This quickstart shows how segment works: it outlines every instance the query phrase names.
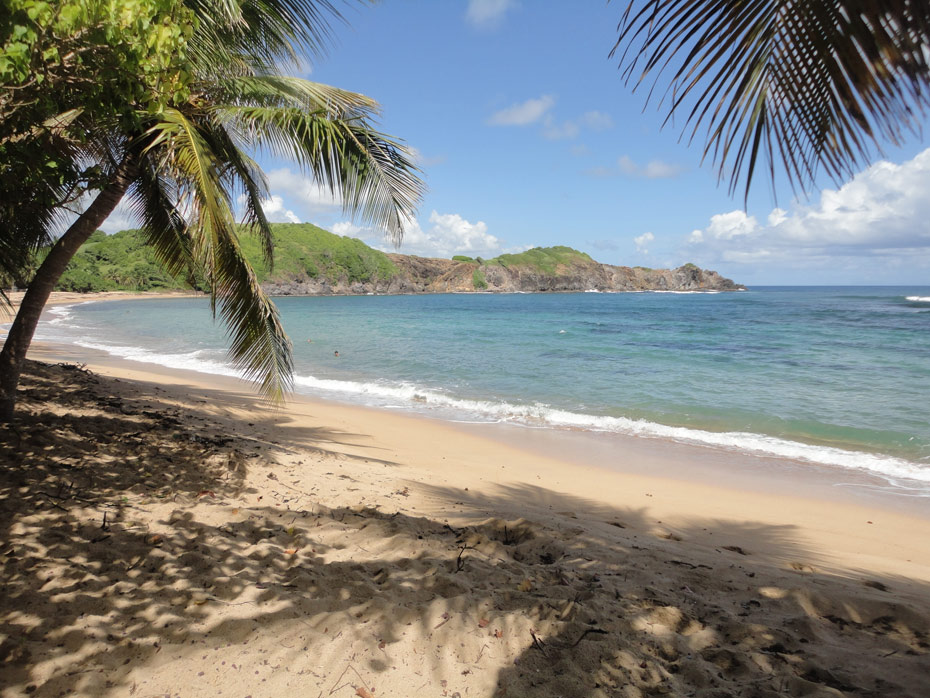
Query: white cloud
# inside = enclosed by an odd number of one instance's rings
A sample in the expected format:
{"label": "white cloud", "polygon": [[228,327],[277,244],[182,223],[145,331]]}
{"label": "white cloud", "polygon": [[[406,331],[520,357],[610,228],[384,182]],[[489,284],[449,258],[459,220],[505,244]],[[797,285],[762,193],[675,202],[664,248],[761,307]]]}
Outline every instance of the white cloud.
{"label": "white cloud", "polygon": [[709,224],[705,230],[694,230],[689,239],[695,242],[701,242],[705,240],[731,240],[737,237],[749,235],[758,230],[759,226],[754,216],[748,216],[742,209],[712,216]]}
{"label": "white cloud", "polygon": [[303,212],[329,210],[342,207],[340,198],[311,178],[298,172],[292,172],[288,167],[270,171],[266,174],[269,190],[275,195],[285,195],[290,206],[298,209]]}
{"label": "white cloud", "polygon": [[430,228],[424,230],[416,219],[411,219],[405,224],[403,242],[399,249],[395,249],[378,236],[370,229],[362,229],[350,223],[339,223],[333,226],[333,231],[345,235],[368,231],[366,241],[379,249],[429,257],[441,257],[448,258],[457,254],[495,256],[501,252],[501,241],[496,237],[488,233],[487,226],[483,221],[472,223],[458,214],[441,214],[434,210],[429,217]]}
{"label": "white cloud", "polygon": [[638,252],[643,253],[648,253],[648,245],[656,239],[652,232],[647,232],[632,239],[635,244]]}
{"label": "white cloud", "polygon": [[361,233],[370,233],[374,231],[370,228],[363,228],[350,221],[344,221],[333,224],[331,232],[343,236],[356,237]]}
{"label": "white cloud", "polygon": [[482,28],[492,28],[498,26],[502,21],[507,12],[517,6],[516,0],[469,0],[468,6],[466,12],[466,18],[468,22],[475,26]]}
{"label": "white cloud", "polygon": [[282,222],[301,223],[300,218],[292,211],[286,208],[282,196],[273,195],[268,199],[261,201],[263,211],[270,222]]}
{"label": "white cloud", "polygon": [[549,94],[510,106],[497,112],[490,117],[488,121],[489,125],[516,126],[525,126],[538,121],[550,110],[555,103],[555,98]]}
{"label": "white cloud", "polygon": [[[127,199],[123,198],[99,228],[108,234],[111,234],[129,229],[134,229],[139,227],[139,221],[133,214]],[[67,222],[69,226],[77,217],[77,213],[73,218],[69,216]],[[87,197],[88,206],[93,199]]]}
{"label": "white cloud", "polygon": [[824,190],[818,202],[807,205],[795,205],[790,212],[777,208],[770,212],[764,225],[741,210],[712,216],[706,228],[693,231],[687,238],[688,244],[706,260],[721,260],[742,264],[788,262],[792,264],[839,264],[841,259],[859,269],[865,259],[881,258],[884,263],[909,263],[913,266],[930,263],[930,198],[926,193],[930,188],[930,148],[911,160],[899,165],[884,161],[869,167],[837,190]]}

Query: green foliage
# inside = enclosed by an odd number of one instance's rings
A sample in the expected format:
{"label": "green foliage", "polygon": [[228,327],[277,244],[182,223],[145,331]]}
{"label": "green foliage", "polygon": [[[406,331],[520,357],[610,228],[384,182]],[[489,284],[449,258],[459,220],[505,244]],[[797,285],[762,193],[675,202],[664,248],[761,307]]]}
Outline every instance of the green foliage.
{"label": "green foliage", "polygon": [[695,271],[700,271],[700,267],[694,264],[689,262],[682,265],[680,268]]}
{"label": "green foliage", "polygon": [[634,266],[633,268],[637,270],[645,271],[646,272],[650,272],[654,271],[654,269],[649,267],[641,266]]}
{"label": "green foliage", "polygon": [[270,279],[299,278],[305,275],[313,279],[321,275],[331,282],[343,280],[349,282],[385,281],[394,277],[398,271],[385,253],[373,249],[358,239],[336,235],[310,224],[271,223],[275,252],[273,273],[262,256],[261,241],[255,236],[242,235],[241,242],[243,253],[252,264],[260,283]]}
{"label": "green foliage", "polygon": [[[57,0],[5,0],[0,23],[0,258],[0,274],[17,275],[49,239],[49,232],[64,208],[86,196],[94,201],[63,235],[78,242],[103,221],[125,195],[158,259],[173,276],[201,274],[213,294],[215,312],[229,327],[230,358],[270,396],[280,396],[291,380],[291,350],[277,311],[260,286],[249,259],[271,258],[274,237],[260,205],[270,195],[262,172],[250,152],[292,159],[320,186],[339,195],[345,210],[399,237],[423,190],[408,148],[373,127],[380,107],[366,96],[277,73],[280,68],[318,56],[329,35],[328,17],[340,18],[330,0]],[[133,288],[155,287],[168,280],[144,258],[123,254],[118,266],[103,256],[78,259],[65,283],[82,288],[111,284]],[[303,273],[336,276],[344,269],[349,280],[363,280],[391,273],[384,260],[357,242],[345,242],[322,255],[307,254]],[[241,249],[239,221],[261,238],[248,255]],[[51,283],[58,272],[51,266],[37,270]],[[107,251],[91,248],[88,255]]]}
{"label": "green foliage", "polygon": [[[0,270],[15,278],[37,248],[49,241],[48,228],[56,209],[76,201],[86,192],[98,189],[104,181],[102,169],[95,161],[100,155],[99,142],[90,148],[96,134],[112,130],[138,128],[145,114],[158,115],[168,106],[189,99],[192,76],[188,45],[198,23],[187,3],[168,0],[5,0],[0,18],[0,219],[4,225],[4,245],[0,252]],[[81,154],[82,149],[96,149],[91,158]]]}
{"label": "green foliage", "polygon": [[[392,279],[397,273],[396,267],[384,253],[373,249],[356,239],[335,235],[310,224],[271,224],[275,248],[275,265],[272,273],[264,259],[261,239],[241,230],[241,248],[246,259],[253,267],[259,282],[322,276],[332,282],[363,282]],[[164,270],[143,231],[127,230],[110,236],[98,231],[76,253],[57,286],[57,290],[81,292],[120,290],[141,291],[192,288],[184,278],[174,278]]]}
{"label": "green foliage", "polygon": [[143,234],[136,230],[128,230],[109,236],[97,231],[74,256],[55,288],[62,291],[89,292],[118,290],[143,291],[191,288],[182,280],[175,279],[165,272]]}
{"label": "green foliage", "polygon": [[484,275],[480,268],[476,268],[473,272],[472,279],[474,288],[477,290],[485,290],[488,286]]}
{"label": "green foliage", "polygon": [[453,262],[454,261],[470,263],[475,263],[476,261],[474,258],[463,255],[456,255],[452,257]]}
{"label": "green foliage", "polygon": [[579,264],[594,263],[593,259],[587,254],[565,246],[557,246],[545,248],[534,248],[518,254],[508,254],[500,255],[487,263],[506,267],[519,266],[528,266],[547,275],[552,275],[556,273],[559,266],[571,266]]}

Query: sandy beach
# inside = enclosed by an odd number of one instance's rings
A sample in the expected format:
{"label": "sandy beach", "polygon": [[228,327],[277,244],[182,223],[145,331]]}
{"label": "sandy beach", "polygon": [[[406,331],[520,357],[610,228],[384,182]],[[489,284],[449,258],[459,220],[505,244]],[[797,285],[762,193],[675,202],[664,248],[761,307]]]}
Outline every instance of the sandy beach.
{"label": "sandy beach", "polygon": [[725,473],[740,466],[740,455],[635,440],[605,469],[596,449],[573,437],[533,446],[529,435],[295,397],[282,410],[262,403],[243,382],[119,360],[67,347],[36,347],[24,382],[18,422],[0,435],[3,593],[0,597],[0,696],[473,696],[926,696],[930,691],[930,517],[918,504],[831,494],[829,487],[788,482],[776,487],[763,462],[750,463],[731,479]]}

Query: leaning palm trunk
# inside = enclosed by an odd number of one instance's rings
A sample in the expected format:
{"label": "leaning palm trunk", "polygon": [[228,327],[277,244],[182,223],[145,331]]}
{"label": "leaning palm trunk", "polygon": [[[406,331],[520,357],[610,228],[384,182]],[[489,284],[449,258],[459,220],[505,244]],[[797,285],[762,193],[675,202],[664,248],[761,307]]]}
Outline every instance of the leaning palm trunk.
{"label": "leaning palm trunk", "polygon": [[12,420],[16,401],[16,392],[26,355],[43,309],[53,289],[77,250],[99,227],[113,211],[127,191],[133,179],[136,167],[131,159],[127,158],[118,166],[109,183],[86,209],[58,240],[42,263],[28,287],[0,353],[0,422],[7,423]]}
{"label": "leaning palm trunk", "polygon": [[[117,103],[107,119],[87,119],[81,126],[70,158],[73,171],[82,171],[89,162],[108,170],[108,163],[121,162],[89,207],[56,244],[32,281],[0,356],[0,420],[11,419],[20,371],[44,304],[77,248],[99,227],[124,196],[161,263],[174,276],[200,271],[209,284],[213,311],[221,316],[229,331],[230,359],[245,377],[255,379],[264,395],[279,401],[290,386],[292,374],[291,348],[275,306],[262,289],[239,243],[240,231],[260,236],[267,265],[272,264],[272,232],[261,205],[270,195],[263,172],[248,152],[262,152],[295,160],[323,187],[342,199],[346,214],[360,216],[399,240],[423,190],[408,148],[371,127],[379,105],[363,95],[276,74],[277,61],[296,58],[300,50],[313,50],[326,35],[325,13],[334,12],[328,0],[233,0],[190,4],[199,19],[187,44],[189,60],[173,74],[155,74],[152,99]],[[17,268],[42,236],[13,231],[16,211],[0,207],[0,228],[12,244],[7,251],[0,244],[0,271]],[[49,206],[41,232],[45,236],[60,204]],[[234,208],[239,195],[245,200],[241,217]],[[171,99],[161,100],[167,87]]]}

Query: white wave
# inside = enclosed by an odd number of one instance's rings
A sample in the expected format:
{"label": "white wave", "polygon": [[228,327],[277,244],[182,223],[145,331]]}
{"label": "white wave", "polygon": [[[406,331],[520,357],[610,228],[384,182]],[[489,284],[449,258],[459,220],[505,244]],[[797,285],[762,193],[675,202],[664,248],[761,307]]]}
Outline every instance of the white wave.
{"label": "white wave", "polygon": [[645,292],[650,293],[667,294],[684,295],[711,295],[721,293],[717,290],[654,290]]}
{"label": "white wave", "polygon": [[930,296],[906,296],[906,300],[913,302],[917,302],[930,303]]}
{"label": "white wave", "polygon": [[556,409],[544,404],[525,405],[465,399],[419,388],[413,384],[394,385],[322,379],[306,376],[297,376],[294,382],[298,385],[316,390],[402,401],[412,407],[428,407],[480,415],[489,421],[514,423],[538,427],[559,427],[665,439],[714,447],[730,450],[869,472],[887,478],[905,478],[930,483],[930,468],[900,458],[802,443],[765,435],[745,432],[716,432],[664,425],[644,420],[592,415]]}
{"label": "white wave", "polygon": [[48,308],[45,312],[52,317],[42,323],[47,326],[75,328],[79,326],[70,322],[73,318],[73,309],[77,307],[94,303],[99,301],[91,300],[72,303],[61,305],[55,305]]}
{"label": "white wave", "polygon": [[143,348],[132,346],[118,346],[102,344],[84,339],[78,339],[73,342],[83,347],[102,351],[127,360],[154,364],[177,369],[194,371],[216,375],[230,376],[244,378],[243,374],[225,362],[203,358],[206,350],[198,350],[187,352],[171,354],[158,353]]}
{"label": "white wave", "polygon": [[[745,432],[716,432],[664,425],[644,420],[584,414],[554,408],[546,404],[521,404],[461,398],[408,383],[364,382],[319,378],[307,375],[296,375],[295,385],[310,392],[338,393],[355,401],[361,400],[381,407],[397,407],[398,403],[408,409],[428,409],[446,412],[443,416],[461,418],[462,414],[492,422],[506,422],[539,428],[566,428],[672,440],[764,456],[774,457],[868,472],[887,479],[902,478],[930,484],[930,467],[895,457],[807,444],[765,435]],[[73,341],[77,345],[102,351],[129,360],[157,364],[171,368],[243,378],[242,374],[223,361],[210,358],[206,350],[169,354],[158,353],[141,347],[108,345],[84,338]]]}

